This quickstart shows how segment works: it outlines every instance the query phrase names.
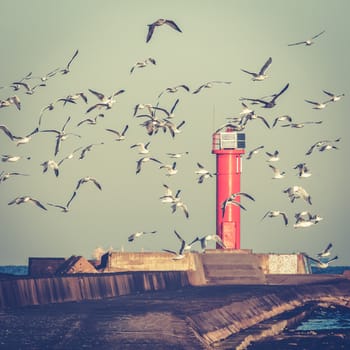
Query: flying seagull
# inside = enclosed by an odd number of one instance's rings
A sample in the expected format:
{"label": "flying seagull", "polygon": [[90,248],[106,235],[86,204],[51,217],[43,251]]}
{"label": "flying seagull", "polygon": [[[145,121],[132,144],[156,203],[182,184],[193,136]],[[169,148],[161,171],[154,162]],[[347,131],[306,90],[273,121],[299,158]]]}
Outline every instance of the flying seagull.
{"label": "flying seagull", "polygon": [[48,205],[59,208],[62,212],[67,213],[69,211],[69,207],[72,201],[75,197],[77,193],[78,192],[74,191],[71,197],[68,201],[66,205],[65,206],[63,205],[54,204],[50,203],[47,203]]}
{"label": "flying seagull", "polygon": [[143,157],[141,158],[137,161],[136,174],[140,173],[142,165],[143,164],[147,162],[152,161],[156,162],[160,164],[162,164],[163,163],[155,158],[151,157]]}
{"label": "flying seagull", "polygon": [[337,95],[333,93],[329,92],[325,90],[323,90],[324,93],[331,97],[329,101],[326,102],[336,102],[340,100],[343,96],[345,96],[344,92],[343,94],[341,94]]}
{"label": "flying seagull", "polygon": [[313,106],[313,109],[320,110],[324,109],[330,101],[321,102],[317,102],[309,100],[306,100],[304,101],[315,106],[314,108]]}
{"label": "flying seagull", "polygon": [[43,166],[43,173],[48,172],[46,171],[50,168],[53,169],[54,172],[56,177],[60,176],[59,175],[59,167],[57,163],[53,160],[50,160],[46,161],[39,165]]}
{"label": "flying seagull", "polygon": [[273,124],[272,123],[272,128],[276,126],[277,122],[282,122],[286,121],[290,123],[292,122],[292,118],[290,116],[286,115],[281,115],[283,116],[277,117],[275,118]]}
{"label": "flying seagull", "polygon": [[194,91],[191,93],[195,94],[199,93],[202,89],[208,88],[212,88],[214,85],[215,84],[230,84],[233,82],[227,81],[209,81],[211,82],[207,82],[201,85]]}
{"label": "flying seagull", "polygon": [[265,74],[272,62],[272,58],[270,56],[258,73],[251,72],[243,69],[241,69],[242,71],[251,75],[252,75],[252,80],[255,81],[262,81],[264,80],[269,76]]}
{"label": "flying seagull", "polygon": [[330,255],[331,253],[330,251],[333,246],[332,243],[329,243],[325,249],[316,255],[320,258],[326,257]]}
{"label": "flying seagull", "polygon": [[285,173],[283,170],[282,172],[277,168],[270,164],[269,163],[269,167],[273,170],[273,179],[281,179],[285,177]]}
{"label": "flying seagull", "polygon": [[143,68],[145,67],[150,63],[154,65],[156,65],[156,60],[154,58],[150,57],[146,59],[145,60],[136,62],[132,67],[130,71],[130,74],[132,74],[136,67],[137,68]]}
{"label": "flying seagull", "polygon": [[87,177],[81,178],[78,182],[76,188],[76,192],[80,187],[81,185],[87,183],[87,182],[91,182],[100,190],[102,190],[102,186],[99,184],[95,178],[88,176]]}
{"label": "flying seagull", "polygon": [[317,34],[310,39],[305,40],[289,44],[287,45],[290,46],[301,45],[303,44],[307,46],[309,46],[315,43],[314,42],[313,40],[320,36],[324,33],[325,33],[325,30],[323,30],[323,31]]}
{"label": "flying seagull", "polygon": [[65,68],[63,68],[60,72],[63,74],[68,74],[70,71],[70,66],[71,64],[78,54],[78,52],[80,51],[76,50],[72,57],[67,64]]}
{"label": "flying seagull", "polygon": [[138,154],[145,154],[149,153],[149,149],[148,148],[150,144],[150,141],[145,144],[146,143],[139,142],[130,146],[130,148],[138,148],[139,150]]}
{"label": "flying seagull", "polygon": [[264,146],[262,145],[260,146],[259,146],[255,148],[250,151],[249,152],[247,157],[246,158],[247,160],[251,159],[254,154],[257,154],[260,150],[264,148]]}
{"label": "flying seagull", "polygon": [[206,250],[208,241],[213,241],[217,243],[217,244],[223,248],[227,248],[226,247],[219,235],[213,235],[209,234],[199,239],[201,244],[201,247],[203,252]]}
{"label": "flying seagull", "polygon": [[71,119],[71,117],[68,117],[67,120],[59,132],[59,130],[52,129],[44,130],[40,130],[40,132],[47,132],[56,133],[56,142],[54,154],[55,156],[58,154],[60,147],[61,142],[67,139],[69,135],[73,135],[80,138],[82,136],[77,134],[71,133],[67,133],[66,134],[65,129],[67,125]]}
{"label": "flying seagull", "polygon": [[277,93],[272,95],[272,99],[269,101],[267,101],[261,98],[262,99],[246,98],[241,98],[240,100],[246,101],[250,101],[254,103],[258,103],[262,104],[262,108],[272,108],[276,106],[276,102],[277,98],[283,94],[288,88],[289,87],[289,83],[287,83],[282,89],[281,91]]}
{"label": "flying seagull", "polygon": [[11,205],[15,204],[17,205],[25,203],[31,203],[35,205],[44,210],[47,210],[45,206],[39,201],[38,200],[33,198],[29,196],[21,196],[23,197],[18,197],[9,202],[8,205]]}
{"label": "flying seagull", "polygon": [[160,169],[166,169],[166,176],[171,176],[177,174],[178,171],[176,167],[176,162],[175,163],[174,161],[172,165],[168,164],[165,164],[161,166],[160,165]]}
{"label": "flying seagull", "polygon": [[173,87],[169,87],[164,90],[158,95],[158,99],[165,93],[174,93],[178,91],[179,89],[180,88],[181,88],[187,91],[188,93],[190,90],[188,86],[184,84],[181,84]]}
{"label": "flying seagull", "polygon": [[185,252],[190,251],[192,249],[192,245],[196,242],[199,241],[199,238],[197,237],[190,242],[191,243],[186,243],[186,242],[176,230],[174,230],[174,232],[177,237],[180,241],[181,243],[181,247],[180,251]]}
{"label": "flying seagull", "polygon": [[320,268],[327,268],[331,262],[338,259],[338,256],[336,256],[331,259],[327,261],[322,261],[318,259],[315,259],[305,254],[304,255],[305,257],[315,263],[316,263],[316,266]]}
{"label": "flying seagull", "polygon": [[148,31],[146,39],[146,43],[148,43],[152,37],[154,32],[155,28],[163,25],[166,24],[172,28],[179,32],[183,32],[182,31],[174,21],[169,19],[164,19],[160,18],[151,24],[148,24]]}
{"label": "flying seagull", "polygon": [[111,109],[113,104],[117,101],[116,100],[115,97],[120,94],[125,92],[125,90],[123,89],[121,89],[115,92],[110,96],[108,97],[101,93],[91,89],[88,89],[91,93],[95,95],[100,101],[100,102],[92,106],[87,109],[86,113],[88,113],[95,109],[96,108],[101,109],[99,108],[105,107],[105,109]]}
{"label": "flying seagull", "polygon": [[298,170],[298,174],[297,174],[299,178],[306,178],[311,176],[312,175],[306,163],[299,163],[292,169],[296,169]]}
{"label": "flying seagull", "polygon": [[264,216],[263,216],[261,220],[262,220],[267,217],[272,218],[279,217],[277,216],[282,216],[284,223],[287,227],[288,223],[288,218],[285,212],[284,212],[277,210],[269,210],[271,211],[267,211]]}
{"label": "flying seagull", "polygon": [[153,234],[158,232],[155,230],[153,231],[139,231],[133,234],[128,237],[128,241],[131,242],[135,240],[135,239],[140,237],[144,235],[145,234]]}
{"label": "flying seagull", "polygon": [[301,198],[305,200],[305,201],[311,205],[312,205],[311,198],[311,197],[308,193],[303,187],[294,185],[282,191],[285,193],[287,193],[289,198],[292,203],[296,200],[294,199]]}
{"label": "flying seagull", "polygon": [[338,138],[334,140],[322,140],[318,141],[311,146],[306,153],[306,155],[310,155],[314,150],[315,149],[317,149],[322,152],[329,149],[336,149],[338,148],[331,143],[339,142],[341,139],[342,138]]}
{"label": "flying seagull", "polygon": [[14,136],[8,128],[4,125],[0,125],[0,130],[2,130],[8,138],[12,141],[14,140]]}
{"label": "flying seagull", "polygon": [[106,129],[105,130],[115,134],[117,137],[116,136],[115,141],[124,141],[126,137],[125,136],[127,129],[128,131],[129,126],[127,124],[121,132],[120,132],[116,130],[108,128]]}
{"label": "flying seagull", "polygon": [[9,179],[9,177],[14,176],[30,176],[27,174],[20,173],[16,172],[12,172],[4,173],[4,172],[3,170],[0,174],[0,183],[1,183]]}

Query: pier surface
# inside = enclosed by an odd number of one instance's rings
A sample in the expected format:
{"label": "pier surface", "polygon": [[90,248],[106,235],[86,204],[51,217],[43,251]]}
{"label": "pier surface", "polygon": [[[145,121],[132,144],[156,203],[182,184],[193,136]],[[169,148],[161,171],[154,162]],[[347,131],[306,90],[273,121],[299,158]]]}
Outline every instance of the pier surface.
{"label": "pier surface", "polygon": [[[0,310],[0,349],[151,349],[245,349],[254,341],[278,334],[287,326],[292,324],[305,315],[316,304],[350,306],[350,279],[333,277],[329,279],[316,280],[312,283],[296,283],[280,285],[252,285],[184,286],[170,290],[146,291],[106,299],[6,308]],[[341,341],[347,342],[350,338],[345,333]]]}

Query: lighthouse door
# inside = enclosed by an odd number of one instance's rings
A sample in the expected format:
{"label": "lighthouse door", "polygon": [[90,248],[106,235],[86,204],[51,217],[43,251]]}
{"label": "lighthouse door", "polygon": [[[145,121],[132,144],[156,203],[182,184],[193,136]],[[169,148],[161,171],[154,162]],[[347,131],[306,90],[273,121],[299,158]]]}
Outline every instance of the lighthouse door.
{"label": "lighthouse door", "polygon": [[235,249],[236,247],[236,223],[233,221],[225,221],[223,222],[222,223],[222,231],[221,229],[222,235],[222,240],[226,247],[226,248],[230,249]]}

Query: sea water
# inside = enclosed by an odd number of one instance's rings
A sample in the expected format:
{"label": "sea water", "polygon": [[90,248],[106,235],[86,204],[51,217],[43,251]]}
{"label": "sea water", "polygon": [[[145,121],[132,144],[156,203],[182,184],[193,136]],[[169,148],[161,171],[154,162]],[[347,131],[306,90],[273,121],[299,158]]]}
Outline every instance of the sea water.
{"label": "sea water", "polygon": [[310,314],[308,318],[301,323],[296,329],[298,331],[319,331],[323,330],[344,329],[350,329],[350,309],[344,307],[333,306],[326,308],[320,307],[316,309]]}

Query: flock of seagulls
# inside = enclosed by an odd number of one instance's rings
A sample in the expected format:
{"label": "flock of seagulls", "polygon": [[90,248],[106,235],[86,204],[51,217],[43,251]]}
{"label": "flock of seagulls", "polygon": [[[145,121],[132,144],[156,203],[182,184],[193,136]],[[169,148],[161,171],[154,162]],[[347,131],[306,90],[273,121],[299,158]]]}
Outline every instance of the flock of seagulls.
{"label": "flock of seagulls", "polygon": [[[17,136],[4,125],[0,125],[1,133],[17,146],[29,143],[34,136],[38,138],[41,133],[55,135],[54,158],[61,153],[62,144],[67,138],[72,136],[78,140],[84,139],[83,131],[88,125],[92,127],[97,124],[114,105],[125,90],[117,88],[112,94],[105,94],[90,88],[84,91],[67,94],[42,108],[36,125],[33,130],[24,136]],[[175,111],[181,99],[176,99],[170,110],[159,104],[164,94],[190,93],[196,95],[217,85],[230,85],[232,81],[213,80],[204,83],[191,91],[188,85],[183,84],[167,87],[157,95],[158,102],[155,106],[149,103],[138,103],[130,113],[133,121],[143,121],[138,125],[145,129],[147,136],[154,137],[158,132],[169,133],[172,139],[183,131],[186,121],[175,122]],[[291,84],[287,83],[277,92],[261,98],[240,97],[243,110],[235,117],[230,118],[229,122],[219,128],[217,132],[229,128],[235,131],[244,131],[253,120],[260,120],[268,130],[279,126],[298,129],[310,125],[320,125],[322,121],[310,121],[296,122],[288,115],[277,116],[271,124],[265,117],[255,113],[255,108],[271,109],[276,106],[282,95],[286,93]],[[48,85],[50,80],[59,74],[66,75],[71,73],[72,65],[77,59],[79,52],[77,49],[66,65],[52,70],[42,76],[34,76],[30,73],[18,80],[13,81],[8,87],[16,94],[0,100],[0,109],[13,107],[19,110],[23,109],[20,94],[34,95]],[[178,172],[178,166],[181,158],[188,155],[188,151],[175,153],[165,152],[165,155],[174,161],[164,162],[151,155],[151,141],[138,141],[130,144],[130,149],[135,149],[140,157],[136,161],[136,174],[140,174],[145,163],[152,163],[160,169],[165,170],[165,176],[175,176]],[[65,130],[71,127],[72,116],[68,116],[61,129],[43,128],[44,117],[58,107],[72,106],[81,103],[88,105],[90,98],[97,98],[97,102],[87,107],[84,118],[74,125],[81,130],[81,134]],[[102,192],[102,184],[93,176],[86,176],[79,179],[66,204],[44,203],[30,196],[19,196],[9,201],[8,205],[30,203],[47,212],[46,205],[60,209],[63,213],[68,213],[72,203],[82,186],[89,183]],[[180,244],[178,249],[162,249],[170,254],[174,260],[183,259],[196,243],[200,244],[203,253],[211,240],[223,248],[225,245],[217,234],[198,236],[188,242],[174,229],[175,234]],[[41,163],[43,174],[52,171],[55,177],[59,177],[61,164],[75,157],[75,153],[80,153],[78,159],[82,160],[96,146],[106,144],[102,142],[78,147],[59,160],[52,158]],[[182,190],[173,191],[168,185],[164,184],[165,192],[159,199],[161,203],[169,205],[172,214],[179,211],[187,220],[191,216],[187,205],[180,196]],[[294,228],[305,228],[318,224],[324,218],[307,210],[296,214]],[[302,186],[294,185],[283,190],[292,204],[297,199],[303,199],[308,205],[312,205],[311,196]],[[279,150],[264,151],[268,165],[273,172],[273,179],[279,180],[286,176],[286,172],[273,165],[280,160]],[[223,217],[227,206],[232,205],[238,206],[243,210],[247,210],[238,199],[246,198],[255,203],[255,198],[247,192],[231,193],[221,205]],[[174,20],[167,19],[159,19],[149,25],[145,43],[151,42],[156,28],[166,25],[179,33],[183,32]],[[342,139],[338,138],[334,140],[320,140],[310,146],[304,155],[308,156],[317,150],[321,152],[339,149],[336,145]],[[269,57],[259,70],[255,71],[240,69],[244,73],[251,76],[251,80],[261,82],[268,78],[267,71],[272,67],[272,57]],[[305,98],[306,103],[311,104],[315,110],[321,110],[332,103],[338,102],[344,95],[322,90],[328,99],[320,103]],[[197,183],[201,184],[215,177],[216,173],[205,168],[200,162],[196,162],[197,168],[194,173],[197,177]],[[114,137],[113,141],[125,141],[130,127],[128,123],[121,129],[105,128],[106,132]],[[272,209],[267,211],[261,219],[281,217],[285,226],[290,223],[285,211]],[[307,178],[311,176],[310,168],[304,161],[292,167],[297,171],[298,178]],[[151,65],[156,66],[156,59],[149,57],[142,61],[138,61],[130,68],[130,74],[134,74],[136,70]],[[128,236],[128,242],[132,242],[143,237],[158,234],[157,230],[151,231],[139,231]],[[316,258],[306,257],[322,267],[337,258],[325,262],[319,259],[329,256],[330,245]],[[12,177],[30,175],[22,173],[1,171],[0,176],[0,185]],[[25,157],[3,154],[0,159],[4,163],[14,163],[22,158],[30,160],[30,156]],[[326,31],[322,31],[309,39],[289,44],[288,46],[304,45],[309,46]],[[261,145],[247,152],[246,160],[254,159],[266,146]]]}

